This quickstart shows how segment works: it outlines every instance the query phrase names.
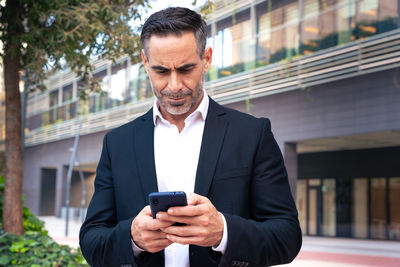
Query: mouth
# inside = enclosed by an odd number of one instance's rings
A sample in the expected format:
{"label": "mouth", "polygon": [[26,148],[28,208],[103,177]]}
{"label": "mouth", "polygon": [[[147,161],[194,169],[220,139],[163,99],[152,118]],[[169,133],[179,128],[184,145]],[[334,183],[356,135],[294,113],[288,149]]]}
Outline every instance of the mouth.
{"label": "mouth", "polygon": [[181,100],[185,98],[185,96],[166,96],[171,100],[175,100],[176,101]]}

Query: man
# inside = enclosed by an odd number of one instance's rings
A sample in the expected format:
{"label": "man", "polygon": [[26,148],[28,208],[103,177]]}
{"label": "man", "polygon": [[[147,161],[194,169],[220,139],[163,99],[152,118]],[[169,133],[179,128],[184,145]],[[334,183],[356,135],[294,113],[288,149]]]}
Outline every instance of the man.
{"label": "man", "polygon": [[[95,181],[95,192],[88,209],[87,217],[80,231],[80,244],[84,255],[91,266],[171,266],[175,267],[240,266],[266,266],[290,262],[297,254],[301,245],[301,235],[295,206],[291,195],[281,154],[270,130],[269,119],[256,118],[221,106],[208,97],[203,89],[204,75],[210,67],[212,56],[212,48],[206,48],[206,24],[197,13],[185,8],[168,8],[152,15],[144,24],[141,36],[143,46],[142,59],[156,97],[153,108],[146,114],[106,134]],[[152,218],[147,198],[148,194],[157,191],[185,191],[188,195],[188,206],[171,208],[166,212],[158,212],[156,219]],[[176,222],[185,224],[177,227]]]}

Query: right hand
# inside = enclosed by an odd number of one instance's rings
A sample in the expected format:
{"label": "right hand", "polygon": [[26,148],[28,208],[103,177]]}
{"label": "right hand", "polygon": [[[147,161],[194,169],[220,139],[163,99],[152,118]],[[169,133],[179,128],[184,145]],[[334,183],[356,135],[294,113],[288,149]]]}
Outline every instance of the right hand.
{"label": "right hand", "polygon": [[158,252],[173,243],[166,238],[166,234],[159,229],[171,226],[175,222],[166,221],[162,221],[157,219],[153,219],[150,208],[150,206],[145,206],[141,211],[135,218],[132,222],[131,227],[131,235],[132,239],[137,246],[146,251],[153,253]]}

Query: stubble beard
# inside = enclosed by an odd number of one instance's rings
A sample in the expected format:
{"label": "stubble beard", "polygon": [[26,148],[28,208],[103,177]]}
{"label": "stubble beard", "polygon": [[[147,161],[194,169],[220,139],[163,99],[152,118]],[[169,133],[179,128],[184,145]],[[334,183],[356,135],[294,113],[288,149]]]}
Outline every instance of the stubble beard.
{"label": "stubble beard", "polygon": [[[187,88],[184,88],[177,92],[171,92],[167,89],[159,91],[154,89],[152,82],[151,85],[153,92],[157,98],[159,103],[163,109],[165,109],[169,114],[174,115],[183,115],[190,111],[197,103],[202,95],[203,87],[205,78],[203,73],[201,80],[196,86],[195,90],[193,91]],[[168,102],[168,98],[172,98],[184,98],[184,100],[180,103],[179,101],[178,103]],[[187,100],[185,100],[186,96],[191,96],[191,100],[190,104],[187,104]]]}

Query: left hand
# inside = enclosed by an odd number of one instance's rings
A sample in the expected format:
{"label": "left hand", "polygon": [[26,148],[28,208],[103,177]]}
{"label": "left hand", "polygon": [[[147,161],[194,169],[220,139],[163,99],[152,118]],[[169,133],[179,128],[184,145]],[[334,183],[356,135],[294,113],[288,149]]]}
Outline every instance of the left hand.
{"label": "left hand", "polygon": [[222,238],[224,225],[222,216],[213,205],[208,198],[207,198],[194,193],[188,196],[188,205],[183,207],[170,207],[167,212],[157,212],[157,219],[165,221],[177,222],[187,224],[182,226],[173,226],[175,225],[160,229],[167,234],[166,238],[173,242],[181,244],[191,244],[205,247],[216,246],[220,243]]}

